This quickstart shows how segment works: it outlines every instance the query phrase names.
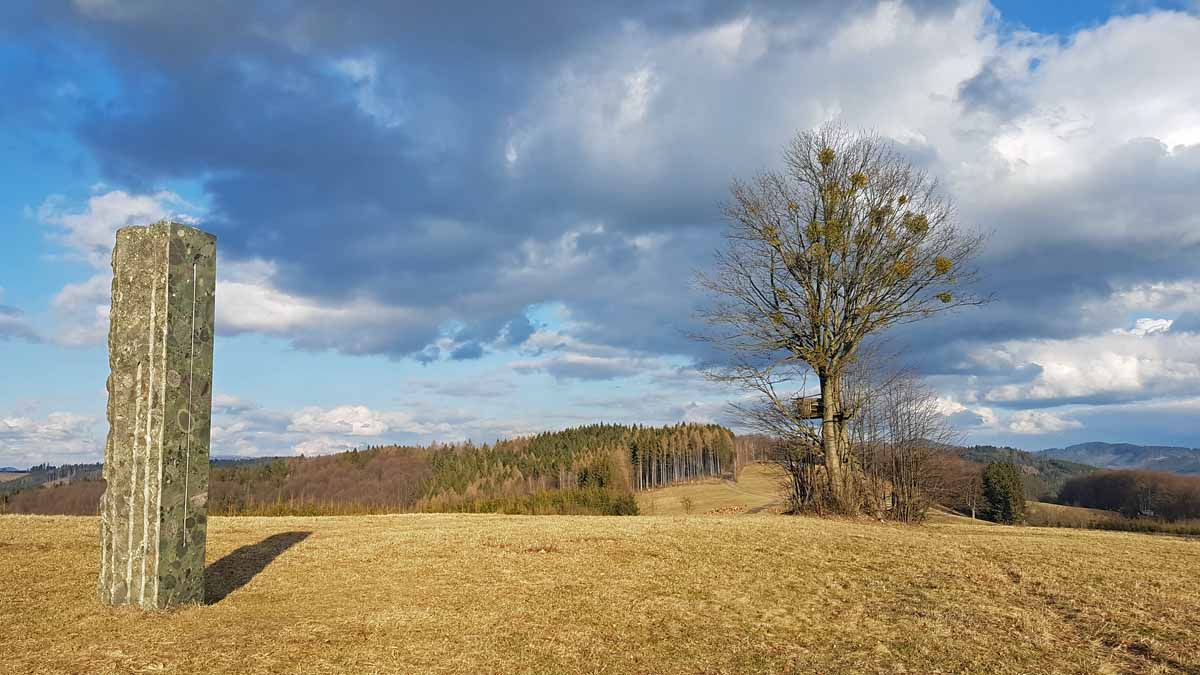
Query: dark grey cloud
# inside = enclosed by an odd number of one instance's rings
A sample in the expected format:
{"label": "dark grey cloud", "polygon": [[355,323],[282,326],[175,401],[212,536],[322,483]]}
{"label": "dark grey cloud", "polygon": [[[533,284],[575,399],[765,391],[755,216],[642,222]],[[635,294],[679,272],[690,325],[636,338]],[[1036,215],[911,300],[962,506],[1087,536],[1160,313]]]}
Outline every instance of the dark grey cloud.
{"label": "dark grey cloud", "polygon": [[994,60],[984,65],[976,75],[960,83],[958,90],[958,98],[967,112],[986,112],[1001,121],[1008,121],[1027,112],[1033,107],[1027,95],[1013,80],[1004,73],[1005,64]]}

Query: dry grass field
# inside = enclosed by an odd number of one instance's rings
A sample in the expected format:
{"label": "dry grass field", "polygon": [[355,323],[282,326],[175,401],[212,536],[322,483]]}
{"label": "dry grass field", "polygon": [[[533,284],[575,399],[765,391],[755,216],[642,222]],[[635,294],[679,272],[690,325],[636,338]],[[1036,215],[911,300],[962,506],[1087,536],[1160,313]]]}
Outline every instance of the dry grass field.
{"label": "dry grass field", "polygon": [[12,472],[0,472],[0,483],[16,480],[25,476],[29,474],[26,473]]}
{"label": "dry grass field", "polygon": [[0,672],[194,672],[217,673],[525,672],[692,673],[779,672],[970,672],[1033,673],[1200,672],[1200,594],[1196,587],[1200,541],[1133,534],[956,524],[913,527],[766,515],[727,517],[532,517],[485,515],[401,515],[316,518],[213,518],[209,530],[208,603],[159,614],[100,606],[93,591],[98,555],[97,520],[85,517],[0,516]]}

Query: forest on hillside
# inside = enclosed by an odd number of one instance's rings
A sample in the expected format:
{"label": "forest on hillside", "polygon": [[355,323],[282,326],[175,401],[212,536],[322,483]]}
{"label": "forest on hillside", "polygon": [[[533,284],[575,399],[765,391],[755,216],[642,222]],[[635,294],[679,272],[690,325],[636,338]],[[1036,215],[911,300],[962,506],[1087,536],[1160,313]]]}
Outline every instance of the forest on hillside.
{"label": "forest on hillside", "polygon": [[1182,475],[1164,472],[1140,470],[1104,470],[1073,478],[1066,482],[1058,496],[1058,503],[1116,512],[1127,518],[1153,518],[1168,522],[1200,520],[1200,476]]}
{"label": "forest on hillside", "polygon": [[[718,425],[689,423],[663,427],[596,424],[486,444],[463,443],[426,446],[373,446],[327,456],[278,458],[263,461],[215,463],[210,473],[209,512],[213,515],[321,515],[425,511],[590,514],[624,515],[637,513],[634,491],[715,476],[733,476],[739,450],[732,431]],[[29,489],[0,497],[0,512],[95,514],[104,483],[89,473],[83,478],[52,486]],[[743,443],[739,454],[752,454]]]}
{"label": "forest on hillside", "polygon": [[987,464],[995,462],[1010,462],[1018,466],[1022,474],[1027,499],[1042,501],[1054,501],[1062,488],[1069,480],[1098,471],[1096,467],[1062,459],[1054,458],[1009,447],[1000,447],[988,445],[976,445],[960,449],[957,453],[962,459],[976,464],[981,468]]}

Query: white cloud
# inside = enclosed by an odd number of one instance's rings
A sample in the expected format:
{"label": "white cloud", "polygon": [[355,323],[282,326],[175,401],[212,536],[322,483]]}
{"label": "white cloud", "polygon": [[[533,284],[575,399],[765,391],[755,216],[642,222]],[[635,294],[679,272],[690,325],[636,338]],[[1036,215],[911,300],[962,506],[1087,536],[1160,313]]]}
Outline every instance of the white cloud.
{"label": "white cloud", "polygon": [[1192,394],[1200,391],[1200,336],[1188,334],[1175,335],[1157,332],[1140,335],[1131,332],[1063,340],[1033,340],[1009,342],[994,350],[975,352],[975,363],[1002,368],[1033,367],[1040,372],[1030,382],[995,386],[983,393],[984,400],[1009,403],[1048,401],[1068,399],[1117,399]]}
{"label": "white cloud", "polygon": [[165,219],[188,223],[196,223],[196,218],[188,213],[199,209],[171,191],[161,191],[151,194],[131,194],[122,190],[114,190],[90,197],[84,210],[74,211],[64,208],[65,198],[60,195],[49,196],[36,212],[39,222],[56,229],[51,236],[68,250],[72,256],[100,269],[109,265],[116,231],[122,227],[147,224]]}
{"label": "white cloud", "polygon": [[1139,318],[1132,329],[1113,329],[1113,334],[1124,335],[1131,335],[1139,337],[1144,337],[1148,335],[1154,335],[1168,332],[1175,321],[1171,319]]}
{"label": "white cloud", "polygon": [[513,360],[509,365],[515,371],[521,373],[544,372],[560,380],[607,380],[633,376],[647,370],[637,359],[622,357],[602,357],[573,353],[563,353],[534,359]]}
{"label": "white cloud", "polygon": [[1118,315],[1134,311],[1178,314],[1183,312],[1200,310],[1200,279],[1181,279],[1169,281],[1147,282],[1121,286],[1115,289],[1107,302],[1094,306],[1093,312],[1111,317],[1114,313]]}
{"label": "white cloud", "polygon": [[[117,230],[123,227],[147,224],[165,219],[192,224],[197,222],[195,217],[179,209],[197,211],[196,207],[169,190],[148,194],[133,194],[120,190],[112,190],[91,196],[82,210],[66,209],[64,197],[57,195],[47,198],[37,211],[37,219],[52,230],[50,237],[66,249],[68,259],[81,260],[99,271],[85,281],[66,284],[54,297],[51,304],[58,326],[53,338],[60,344],[71,346],[103,344],[107,336],[110,307],[111,279],[111,256]],[[105,189],[103,185],[96,185],[97,190]]]}
{"label": "white cloud", "polygon": [[100,461],[103,453],[103,439],[96,431],[98,420],[93,417],[65,412],[50,412],[43,420],[27,416],[0,417],[0,465],[10,465],[22,468],[43,462],[60,463],[84,463]]}
{"label": "white cloud", "polygon": [[522,139],[518,149],[522,158],[578,156],[587,178],[615,191],[645,197],[645,186],[681,195],[724,188],[731,176],[758,169],[778,156],[779,147],[795,130],[846,114],[850,124],[868,126],[897,137],[952,142],[958,110],[954,100],[958,83],[974,74],[994,50],[996,41],[984,28],[987,3],[972,2],[941,20],[924,20],[902,3],[887,2],[861,18],[833,22],[801,12],[791,17],[747,14],[729,22],[662,40],[659,33],[634,26],[598,50],[588,50],[567,60],[525,111],[515,117]]}
{"label": "white cloud", "polygon": [[218,330],[227,333],[256,332],[286,336],[317,329],[330,332],[343,331],[348,335],[358,326],[399,324],[418,317],[414,311],[363,299],[342,303],[326,303],[280,290],[275,285],[276,265],[269,261],[255,259],[246,261],[229,261],[220,267],[217,287],[216,320]]}
{"label": "white cloud", "polygon": [[305,408],[295,415],[288,427],[289,431],[313,434],[335,434],[355,436],[378,436],[390,430],[389,422],[381,415],[372,411],[364,405],[342,406],[326,410],[314,407]]}
{"label": "white cloud", "polygon": [[937,401],[938,410],[958,429],[970,435],[1008,433],[1032,436],[1058,433],[1071,430],[1083,428],[1083,424],[1077,420],[1064,416],[1066,413],[1040,409],[1028,410],[1002,411],[992,407],[977,405],[966,405],[950,397],[939,397]]}
{"label": "white cloud", "polygon": [[107,338],[109,323],[112,276],[111,272],[98,274],[81,283],[65,285],[52,299],[52,306],[60,320],[60,327],[55,339],[62,344],[72,346],[103,344]]}
{"label": "white cloud", "polygon": [[1009,419],[1007,428],[1014,433],[1029,435],[1036,435],[1060,432],[1073,429],[1078,429],[1083,426],[1079,421],[1061,417],[1051,412],[1042,410],[1026,410],[1013,413]]}

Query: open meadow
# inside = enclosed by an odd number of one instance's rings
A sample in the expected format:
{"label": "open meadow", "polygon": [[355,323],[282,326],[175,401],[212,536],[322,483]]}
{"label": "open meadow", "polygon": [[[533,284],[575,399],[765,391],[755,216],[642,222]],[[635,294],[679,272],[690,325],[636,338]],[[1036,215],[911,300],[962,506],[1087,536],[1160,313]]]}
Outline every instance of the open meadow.
{"label": "open meadow", "polygon": [[1200,596],[1195,587],[1200,541],[1166,536],[951,523],[915,527],[770,515],[601,517],[597,516],[419,515],[303,518],[212,517],[208,534],[207,603],[160,614],[101,606],[94,593],[99,550],[97,518],[58,516],[0,516],[0,634],[5,672],[299,672],[652,672],[657,673],[816,672],[1184,673],[1200,671]]}

